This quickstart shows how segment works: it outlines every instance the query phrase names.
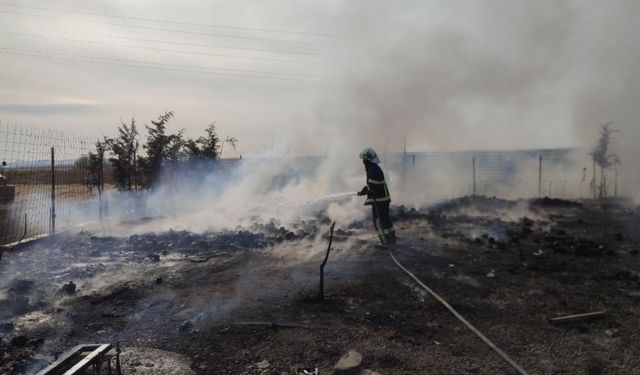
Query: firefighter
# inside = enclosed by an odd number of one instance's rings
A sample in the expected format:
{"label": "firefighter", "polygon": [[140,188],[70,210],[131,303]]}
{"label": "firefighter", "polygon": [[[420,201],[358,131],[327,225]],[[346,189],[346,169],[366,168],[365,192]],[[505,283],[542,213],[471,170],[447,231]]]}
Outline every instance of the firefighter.
{"label": "firefighter", "polygon": [[362,150],[359,156],[363,161],[366,173],[366,184],[358,194],[360,196],[367,195],[365,205],[372,205],[373,220],[377,235],[383,244],[395,244],[397,240],[389,214],[389,208],[391,200],[383,172],[379,165],[380,161],[375,151],[371,148],[367,147]]}

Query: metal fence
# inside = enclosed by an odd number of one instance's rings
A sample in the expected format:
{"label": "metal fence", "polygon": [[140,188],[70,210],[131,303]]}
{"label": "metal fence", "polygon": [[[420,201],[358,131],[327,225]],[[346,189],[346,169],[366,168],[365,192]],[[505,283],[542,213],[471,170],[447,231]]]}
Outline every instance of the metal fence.
{"label": "metal fence", "polygon": [[[433,152],[402,152],[383,155],[383,164],[390,181],[394,197],[411,197],[417,202],[429,202],[472,194],[501,197],[506,199],[544,197],[575,199],[595,197],[600,189],[596,185],[606,179],[608,196],[625,196],[628,192],[616,171],[606,171],[605,179],[600,175],[587,151],[579,149],[542,149],[537,150]],[[23,239],[47,234],[63,229],[79,222],[97,220],[103,212],[86,166],[88,153],[94,150],[96,140],[55,131],[15,125],[0,124],[0,175],[0,244],[12,243]],[[214,163],[217,167],[240,168],[242,164],[267,157],[271,159],[267,167],[278,160],[291,161],[290,157],[243,153],[229,147],[224,155],[236,158]],[[285,168],[291,175],[291,182],[303,176],[312,177],[327,157],[299,157],[291,164],[300,168]],[[360,167],[353,157],[338,157],[345,163],[335,163],[336,168]],[[350,176],[362,172],[358,170],[345,172]],[[397,198],[395,203],[409,203]],[[281,176],[276,181],[289,181]]]}
{"label": "metal fence", "polygon": [[[401,189],[423,189],[430,200],[450,198],[473,194],[498,197],[508,199],[543,197],[570,199],[591,198],[599,197],[599,188],[603,181],[600,175],[601,171],[593,167],[593,161],[587,150],[575,148],[554,149],[492,151],[422,152],[399,153],[386,155],[384,162],[391,171],[401,179]],[[606,183],[606,197],[623,196],[629,192],[623,180],[619,179],[618,172],[611,169],[605,171]]]}
{"label": "metal fence", "polygon": [[0,160],[2,164],[0,172],[2,176],[0,187],[0,244],[10,243],[63,229],[70,224],[73,211],[80,208],[90,197],[94,196],[93,188],[89,183],[86,165],[86,155],[94,148],[94,141],[88,138],[67,134],[57,131],[7,124],[0,124]]}

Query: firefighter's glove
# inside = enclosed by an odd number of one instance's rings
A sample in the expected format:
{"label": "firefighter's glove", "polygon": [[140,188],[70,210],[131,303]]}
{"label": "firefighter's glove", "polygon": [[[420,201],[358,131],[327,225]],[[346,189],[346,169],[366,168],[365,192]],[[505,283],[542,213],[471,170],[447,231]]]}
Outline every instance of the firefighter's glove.
{"label": "firefighter's glove", "polygon": [[363,187],[363,189],[356,194],[359,196],[363,196],[368,194],[368,189],[367,187]]}

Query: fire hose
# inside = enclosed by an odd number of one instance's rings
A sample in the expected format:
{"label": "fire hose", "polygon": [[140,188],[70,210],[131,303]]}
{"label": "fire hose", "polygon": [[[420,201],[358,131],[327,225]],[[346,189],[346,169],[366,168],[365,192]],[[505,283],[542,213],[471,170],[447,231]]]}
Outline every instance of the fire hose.
{"label": "fire hose", "polygon": [[[469,322],[459,313],[443,298],[424,283],[398,261],[392,250],[395,245],[386,245],[381,237],[382,246],[386,247],[393,262],[405,273],[449,311],[462,323],[496,353],[521,375],[529,375],[521,366],[512,359],[502,350],[489,339],[481,332]],[[353,195],[353,193],[343,193],[325,197],[328,198],[343,197]],[[376,215],[379,217],[378,209],[376,205],[373,206],[376,211]],[[330,241],[327,257],[332,243]],[[331,231],[331,239],[333,235],[333,225]]]}
{"label": "fire hose", "polygon": [[387,249],[391,258],[398,267],[448,310],[461,322],[479,338],[503,359],[514,369],[521,375],[528,375],[528,373],[502,350],[499,348],[460,314],[445,300],[425,284],[399,262],[394,255],[392,249],[393,246],[387,246]]}

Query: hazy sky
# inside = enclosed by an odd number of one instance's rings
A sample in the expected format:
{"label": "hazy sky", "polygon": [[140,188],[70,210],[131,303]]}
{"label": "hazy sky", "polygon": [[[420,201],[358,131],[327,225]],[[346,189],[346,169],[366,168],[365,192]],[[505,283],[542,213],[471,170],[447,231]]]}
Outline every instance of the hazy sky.
{"label": "hazy sky", "polygon": [[405,137],[410,150],[482,148],[560,147],[590,144],[598,124],[614,119],[635,144],[640,136],[637,125],[640,63],[637,42],[640,1],[502,0],[473,1],[451,0],[330,0],[180,1],[152,0],[68,1],[0,0],[0,121],[58,129],[92,136],[113,134],[120,121],[133,117],[145,124],[167,109],[177,113],[172,129],[185,128],[188,135],[197,136],[208,123],[218,121],[220,134],[236,136],[245,149],[290,149],[292,153],[350,152],[368,144],[381,148],[399,149]]}

